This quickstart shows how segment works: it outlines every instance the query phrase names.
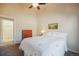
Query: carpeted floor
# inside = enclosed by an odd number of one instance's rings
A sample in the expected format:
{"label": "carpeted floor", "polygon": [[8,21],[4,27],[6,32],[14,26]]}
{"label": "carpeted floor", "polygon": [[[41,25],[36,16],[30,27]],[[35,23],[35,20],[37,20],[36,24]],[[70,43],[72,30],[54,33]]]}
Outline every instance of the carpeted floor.
{"label": "carpeted floor", "polygon": [[65,53],[65,56],[79,56],[79,54],[78,53],[74,53],[74,52],[69,51]]}
{"label": "carpeted floor", "polygon": [[20,50],[19,49],[19,44],[12,44],[10,45],[1,46],[0,49],[0,56],[23,56],[23,52]]}
{"label": "carpeted floor", "polygon": [[[0,56],[23,56],[23,51],[19,50],[19,44],[11,44],[13,45],[1,46],[0,47]],[[79,56],[79,54],[69,51],[65,53],[65,56]]]}

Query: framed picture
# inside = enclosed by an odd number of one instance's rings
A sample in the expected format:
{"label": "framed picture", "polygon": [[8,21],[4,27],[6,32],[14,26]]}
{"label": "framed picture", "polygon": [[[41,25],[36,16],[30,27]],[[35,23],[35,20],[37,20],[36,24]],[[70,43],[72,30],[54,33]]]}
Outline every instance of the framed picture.
{"label": "framed picture", "polygon": [[58,29],[58,23],[51,23],[49,24],[48,25],[48,29]]}

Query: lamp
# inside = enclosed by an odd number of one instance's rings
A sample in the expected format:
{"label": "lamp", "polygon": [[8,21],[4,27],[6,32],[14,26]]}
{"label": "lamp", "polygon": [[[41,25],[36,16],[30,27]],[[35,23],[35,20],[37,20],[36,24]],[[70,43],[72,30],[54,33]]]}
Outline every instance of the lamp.
{"label": "lamp", "polygon": [[42,31],[41,29],[41,34],[45,33],[45,32],[44,28]]}

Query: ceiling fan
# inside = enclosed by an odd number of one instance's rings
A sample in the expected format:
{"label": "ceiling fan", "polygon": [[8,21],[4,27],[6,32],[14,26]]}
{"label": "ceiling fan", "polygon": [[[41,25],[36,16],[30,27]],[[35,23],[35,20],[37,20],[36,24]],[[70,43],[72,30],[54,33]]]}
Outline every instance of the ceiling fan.
{"label": "ceiling fan", "polygon": [[34,7],[38,9],[39,10],[40,10],[40,6],[38,5],[45,5],[47,3],[33,3],[28,7],[30,8]]}

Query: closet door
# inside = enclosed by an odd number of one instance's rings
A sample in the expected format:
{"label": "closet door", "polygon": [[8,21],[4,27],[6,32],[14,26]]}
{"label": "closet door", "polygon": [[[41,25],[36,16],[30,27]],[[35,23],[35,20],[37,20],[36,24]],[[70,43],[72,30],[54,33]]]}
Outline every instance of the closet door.
{"label": "closet door", "polygon": [[1,22],[1,33],[2,39],[2,43],[7,42],[12,42],[13,40],[13,21],[11,20],[2,19]]}

